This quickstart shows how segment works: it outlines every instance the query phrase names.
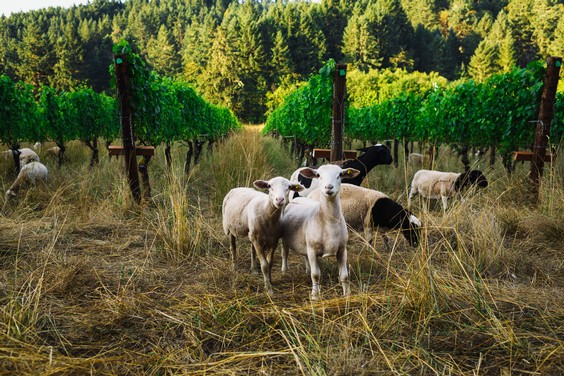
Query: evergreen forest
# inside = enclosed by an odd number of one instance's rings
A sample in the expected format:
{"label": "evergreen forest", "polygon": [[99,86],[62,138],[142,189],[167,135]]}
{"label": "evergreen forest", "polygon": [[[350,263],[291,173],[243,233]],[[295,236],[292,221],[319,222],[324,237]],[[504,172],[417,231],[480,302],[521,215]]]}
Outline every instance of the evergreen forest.
{"label": "evergreen forest", "polygon": [[317,1],[263,0],[93,0],[86,5],[16,13],[0,19],[0,73],[38,88],[45,84],[61,92],[84,86],[92,87],[94,91],[110,93],[110,76],[108,68],[112,61],[112,46],[124,38],[157,74],[188,82],[211,103],[229,107],[243,122],[263,122],[284,94],[293,90],[319,70],[330,59],[348,64],[352,75],[380,71],[433,73],[449,80],[471,79],[481,83],[493,74],[505,72],[551,55],[562,56],[564,49],[564,0],[328,0]]}

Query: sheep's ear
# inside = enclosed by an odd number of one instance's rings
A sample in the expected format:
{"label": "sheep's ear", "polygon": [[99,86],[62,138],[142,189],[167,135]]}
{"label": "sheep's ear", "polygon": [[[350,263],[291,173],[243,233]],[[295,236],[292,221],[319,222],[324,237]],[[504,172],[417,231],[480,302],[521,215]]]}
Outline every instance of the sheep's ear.
{"label": "sheep's ear", "polygon": [[304,190],[304,187],[302,185],[295,183],[297,184],[290,184],[289,189],[296,192],[300,192]]}
{"label": "sheep's ear", "polygon": [[269,185],[268,181],[262,180],[257,180],[253,183],[256,188],[263,189],[269,189],[270,185]]}
{"label": "sheep's ear", "polygon": [[360,171],[356,169],[352,168],[346,168],[348,169],[343,169],[341,173],[341,177],[353,178],[359,175],[360,173]]}
{"label": "sheep's ear", "polygon": [[302,176],[312,179],[317,178],[319,177],[318,173],[314,170],[308,167],[304,168],[302,168],[299,172]]}

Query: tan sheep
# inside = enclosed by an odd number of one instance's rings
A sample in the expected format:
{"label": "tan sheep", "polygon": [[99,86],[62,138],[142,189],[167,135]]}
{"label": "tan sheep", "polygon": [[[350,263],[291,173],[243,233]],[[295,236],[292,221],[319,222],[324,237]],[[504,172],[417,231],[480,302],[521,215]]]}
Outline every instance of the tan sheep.
{"label": "tan sheep", "polygon": [[462,191],[467,187],[471,185],[476,185],[483,188],[487,187],[488,183],[485,177],[481,171],[475,170],[467,171],[462,173],[444,172],[428,170],[420,170],[415,173],[412,181],[410,193],[408,199],[408,207],[411,207],[411,200],[414,195],[419,194],[425,198],[436,199],[440,198],[442,200],[443,210],[446,211],[447,207],[447,198],[454,198],[457,194],[463,203]]}

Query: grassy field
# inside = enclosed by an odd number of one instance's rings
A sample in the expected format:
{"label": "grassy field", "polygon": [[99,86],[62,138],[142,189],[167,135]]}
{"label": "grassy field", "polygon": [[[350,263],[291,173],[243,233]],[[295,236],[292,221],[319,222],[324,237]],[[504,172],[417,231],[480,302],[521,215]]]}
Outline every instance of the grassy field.
{"label": "grassy field", "polygon": [[[424,223],[422,245],[412,249],[401,235],[393,233],[394,249],[385,251],[381,237],[372,248],[351,232],[348,250],[352,295],[343,299],[335,259],[322,260],[322,302],[312,303],[309,298],[310,282],[300,257],[290,253],[290,271],[282,275],[277,252],[273,274],[274,297],[264,294],[262,278],[250,273],[249,243],[241,241],[237,272],[230,268],[228,240],[221,227],[221,201],[230,188],[251,185],[254,180],[279,175],[289,176],[297,165],[278,141],[260,136],[257,127],[246,127],[245,131],[232,136],[197,165],[187,180],[182,176],[185,146],[173,147],[173,170],[167,172],[162,149],[149,165],[154,200],[139,207],[133,203],[123,174],[123,159],[109,161],[103,151],[99,168],[88,169],[88,149],[78,143],[69,145],[67,159],[61,170],[46,156],[41,155],[51,173],[49,184],[21,193],[18,201],[7,205],[0,219],[0,374],[13,375],[166,375],[170,374],[281,375],[560,375],[564,366],[564,166],[561,156],[555,169],[545,171],[539,206],[530,205],[525,178],[529,165],[519,165],[515,174],[508,178],[499,161],[492,170],[485,161],[474,165],[485,171],[491,186],[468,197],[466,202],[450,201],[446,215],[438,204],[425,214],[416,199],[414,211]],[[412,169],[377,166],[364,185],[383,191],[404,204]],[[461,171],[462,165],[443,149],[436,169]],[[4,192],[14,179],[11,161],[0,162],[0,184]]]}

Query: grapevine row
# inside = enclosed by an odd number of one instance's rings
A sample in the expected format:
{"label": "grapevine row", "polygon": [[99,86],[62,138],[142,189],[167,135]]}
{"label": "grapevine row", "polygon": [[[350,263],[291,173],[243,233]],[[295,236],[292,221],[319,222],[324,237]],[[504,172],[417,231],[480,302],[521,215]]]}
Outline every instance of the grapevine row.
{"label": "grapevine row", "polygon": [[[116,98],[85,87],[67,92],[58,92],[48,85],[37,88],[18,82],[14,82],[9,76],[0,76],[0,141],[13,150],[18,150],[23,142],[54,141],[60,149],[59,163],[62,162],[66,142],[80,140],[93,149],[93,161],[97,159],[97,140],[102,139],[109,143],[117,138],[121,129]],[[206,141],[213,142],[226,135],[229,131],[240,127],[236,117],[227,108],[216,106],[206,101],[188,84],[161,77],[148,69],[145,63],[138,55],[133,53],[127,42],[123,41],[114,46],[114,53],[124,54],[129,62],[132,90],[132,112],[135,135],[139,144],[157,146],[163,144],[169,145],[177,141],[189,141],[205,137]],[[113,77],[113,64],[109,70]]]}
{"label": "grapevine row", "polygon": [[[357,108],[353,102],[346,110],[345,136],[363,141],[393,139],[411,141],[428,142],[432,144],[462,145],[472,147],[496,147],[505,158],[514,150],[530,147],[534,139],[535,124],[542,87],[544,69],[541,63],[536,62],[523,69],[516,68],[507,73],[494,75],[482,83],[471,80],[444,87],[436,86],[422,91],[420,87],[410,90],[405,90],[397,96],[369,106]],[[267,120],[264,132],[275,132],[283,136],[294,136],[302,143],[326,148],[330,142],[332,87],[331,75],[321,73],[310,79],[308,84],[291,93],[279,107],[273,111]],[[551,133],[551,142],[557,145],[564,135],[563,111],[564,103],[564,94],[560,93],[557,97]]]}

